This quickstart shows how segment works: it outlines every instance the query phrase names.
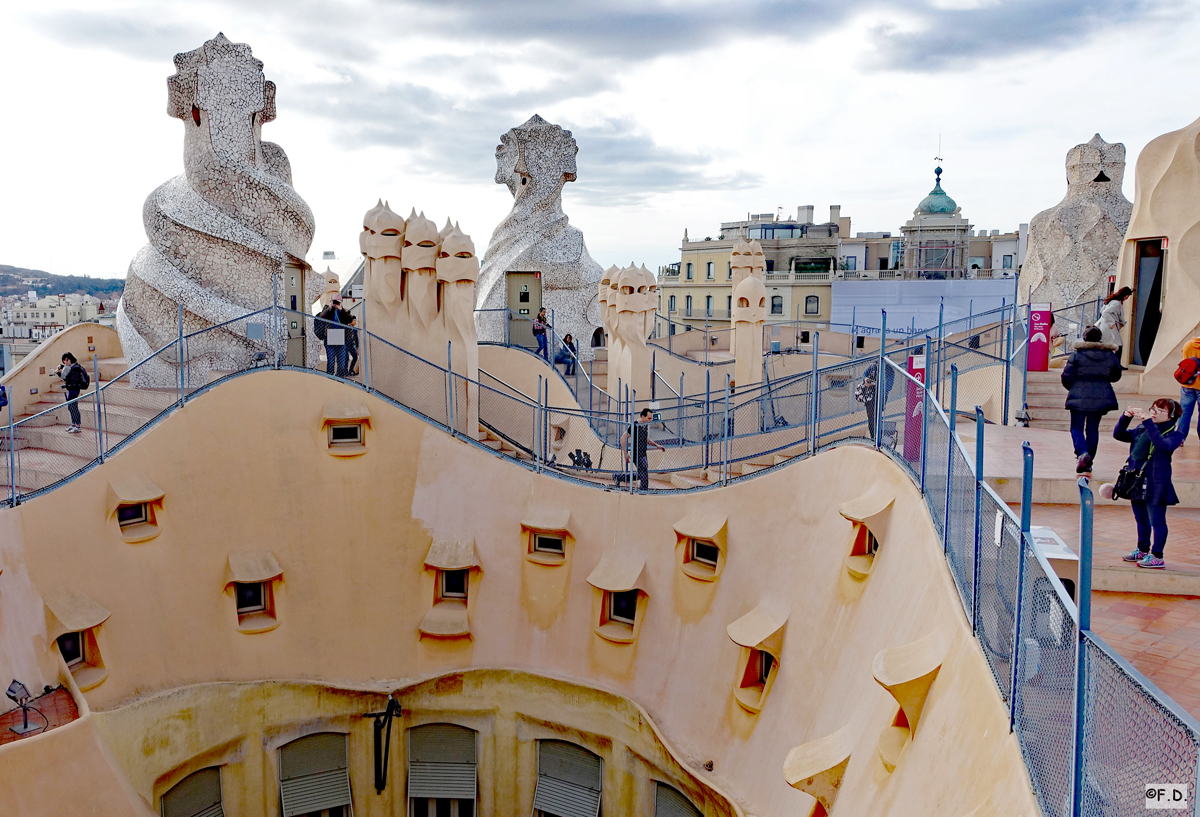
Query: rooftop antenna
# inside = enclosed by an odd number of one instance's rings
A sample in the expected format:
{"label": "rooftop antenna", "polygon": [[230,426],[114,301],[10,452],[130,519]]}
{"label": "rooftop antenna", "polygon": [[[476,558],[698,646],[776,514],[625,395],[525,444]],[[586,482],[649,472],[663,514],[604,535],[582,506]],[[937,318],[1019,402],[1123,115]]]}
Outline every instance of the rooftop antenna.
{"label": "rooftop antenna", "polygon": [[939,132],[939,139],[938,152],[937,150],[938,155],[934,157],[935,162],[941,163],[945,160],[941,157],[942,147],[942,136]]}

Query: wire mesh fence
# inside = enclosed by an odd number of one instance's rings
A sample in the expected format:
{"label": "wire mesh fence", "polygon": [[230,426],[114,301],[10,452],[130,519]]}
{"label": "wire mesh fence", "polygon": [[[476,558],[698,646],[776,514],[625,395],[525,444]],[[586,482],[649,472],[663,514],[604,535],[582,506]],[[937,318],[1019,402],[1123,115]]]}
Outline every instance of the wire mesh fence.
{"label": "wire mesh fence", "polygon": [[984,484],[980,498],[979,539],[977,549],[976,633],[995,680],[1005,700],[1009,700],[1011,690],[1014,630],[1017,604],[1019,560],[1024,547],[1019,523],[990,487]]}
{"label": "wire mesh fence", "polygon": [[1013,712],[1014,726],[1041,808],[1048,817],[1068,817],[1071,813],[1077,631],[1072,603],[1053,573],[1031,547],[1024,550],[1024,566]]}
{"label": "wire mesh fence", "polygon": [[1145,813],[1144,789],[1147,784],[1184,784],[1190,798],[1196,798],[1199,724],[1138,677],[1138,673],[1091,632],[1082,633],[1084,719],[1081,726],[1082,768],[1077,777],[1080,787],[1081,815],[1108,817]]}
{"label": "wire mesh fence", "polygon": [[[947,559],[965,609],[969,616],[972,610],[975,587],[974,575],[975,567],[975,529],[977,489],[974,469],[964,453],[956,436],[949,444],[948,470],[946,480],[948,509],[945,515],[945,528],[943,532]],[[939,448],[936,453],[929,456],[940,458],[942,452]]]}

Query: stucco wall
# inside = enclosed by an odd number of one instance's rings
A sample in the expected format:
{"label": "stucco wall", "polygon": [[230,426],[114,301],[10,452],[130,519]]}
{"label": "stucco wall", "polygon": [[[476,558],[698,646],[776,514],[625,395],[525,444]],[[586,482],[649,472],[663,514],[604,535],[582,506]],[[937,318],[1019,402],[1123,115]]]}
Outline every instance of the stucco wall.
{"label": "stucco wall", "polygon": [[[812,800],[784,783],[781,764],[789,749],[850,724],[857,738],[837,808],[842,815],[960,814],[986,803],[1006,815],[1037,813],[1004,708],[969,630],[923,501],[909,479],[888,460],[868,448],[844,447],[720,490],[686,495],[646,496],[607,492],[534,473],[449,435],[349,386],[305,373],[262,371],[233,379],[195,400],[111,460],[57,490],[0,515],[21,517],[17,535],[36,588],[83,591],[113,613],[96,633],[109,678],[85,695],[93,710],[104,711],[189,684],[287,679],[396,690],[423,678],[470,668],[502,667],[544,674],[610,690],[642,705],[693,769],[712,759],[715,770],[703,775],[753,814],[804,814]],[[942,627],[951,645],[914,742],[893,775],[881,775],[875,744],[896,713],[895,701],[871,679],[871,660],[879,650],[912,641]],[[416,628],[433,601],[434,574],[422,564],[433,536],[474,539],[482,568],[470,580],[471,639],[421,639]],[[742,650],[726,636],[726,626],[766,599],[789,610],[777,678],[761,715],[742,710],[732,696]],[[618,549],[643,557],[644,622],[634,645],[615,645],[593,634],[593,588],[585,581],[603,554]],[[280,627],[262,634],[239,633],[225,564],[230,550],[270,548],[285,571],[275,588]],[[851,525],[835,509],[880,482],[897,493],[879,555],[866,586],[850,586],[843,563],[851,544]],[[127,545],[104,512],[109,478],[142,474],[166,491],[161,535],[145,544]],[[728,515],[728,561],[717,582],[701,583],[683,574],[672,525],[698,507]],[[574,545],[569,562],[556,568],[533,565],[521,556],[520,519],[537,507],[569,509]],[[325,404],[365,401],[372,412],[364,456],[329,457],[321,424]],[[7,756],[24,750],[20,743],[0,748],[0,792],[9,784]],[[37,631],[17,633],[47,652],[52,648]],[[73,794],[63,790],[48,813],[63,813]],[[0,628],[27,626],[5,617]]]}

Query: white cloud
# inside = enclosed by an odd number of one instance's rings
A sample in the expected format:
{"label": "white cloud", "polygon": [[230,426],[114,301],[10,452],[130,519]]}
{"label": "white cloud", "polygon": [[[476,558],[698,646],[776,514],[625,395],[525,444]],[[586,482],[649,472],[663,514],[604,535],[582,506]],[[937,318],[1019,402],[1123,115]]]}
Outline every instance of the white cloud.
{"label": "white cloud", "polygon": [[604,3],[258,2],[223,0],[165,3],[54,1],[27,12],[10,4],[0,14],[10,47],[1,55],[5,192],[0,199],[0,263],[119,276],[144,240],[141,203],[156,186],[181,171],[181,125],[165,115],[165,78],[173,72],[171,58],[223,30],[232,40],[250,43],[278,88],[279,118],[263,131],[290,155],[297,189],[313,209],[319,225],[310,260],[327,249],[354,256],[361,215],[380,195],[405,212],[413,205],[440,221],[451,215],[483,246],[510,203],[508,192],[492,182],[492,154],[499,135],[535,112],[574,131],[579,145],[579,180],[564,191],[566,209],[601,264],[676,261],[683,228],[704,236],[739,214],[840,203],[858,230],[895,230],[932,184],[932,164],[941,136],[947,188],[978,227],[1010,229],[1062,198],[1065,151],[1096,133],[1127,144],[1131,161],[1145,141],[1200,114],[1192,44],[1200,30],[1192,12],[1125,0],[901,3],[897,0],[832,4]]}

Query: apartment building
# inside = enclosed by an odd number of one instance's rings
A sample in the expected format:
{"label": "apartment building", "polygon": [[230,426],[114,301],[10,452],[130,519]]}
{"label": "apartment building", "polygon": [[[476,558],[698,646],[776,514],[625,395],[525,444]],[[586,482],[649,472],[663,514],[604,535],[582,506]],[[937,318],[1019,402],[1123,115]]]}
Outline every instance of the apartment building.
{"label": "apartment building", "polygon": [[100,322],[105,309],[98,299],[88,295],[71,294],[51,296],[35,300],[15,300],[0,307],[0,340],[23,340],[40,341],[69,326],[83,322]]}
{"label": "apartment building", "polygon": [[911,217],[895,232],[851,232],[851,217],[842,215],[841,205],[830,205],[828,219],[817,223],[812,205],[799,206],[794,217],[784,218],[780,212],[749,214],[742,220],[721,223],[716,235],[692,239],[685,229],[679,262],[659,268],[660,313],[681,325],[701,326],[729,322],[732,301],[730,260],[734,243],[740,240],[759,240],[766,260],[765,281],[769,296],[768,321],[805,320],[828,322],[832,307],[832,281],[848,279],[915,280],[984,279],[1015,276],[1023,259],[1027,238],[1027,224],[1014,231],[976,229],[962,213],[960,206],[941,188],[941,167],[935,170],[935,187],[915,208]]}

